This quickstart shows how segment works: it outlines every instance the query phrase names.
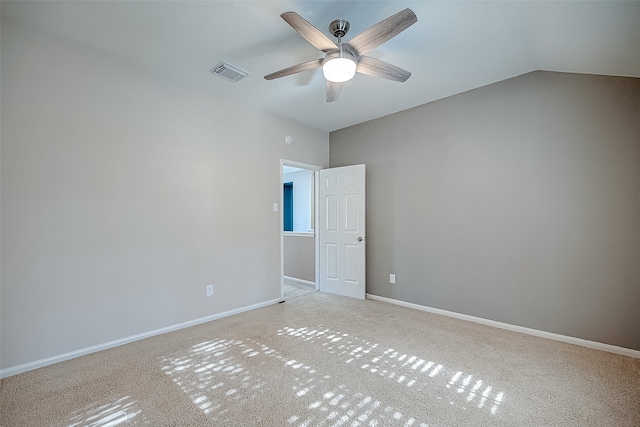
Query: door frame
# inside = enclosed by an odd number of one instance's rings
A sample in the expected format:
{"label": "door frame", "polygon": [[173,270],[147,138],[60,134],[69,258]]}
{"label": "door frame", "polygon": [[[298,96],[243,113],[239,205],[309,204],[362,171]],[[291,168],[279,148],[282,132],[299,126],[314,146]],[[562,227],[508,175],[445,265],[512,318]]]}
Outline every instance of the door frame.
{"label": "door frame", "polygon": [[282,211],[284,198],[283,191],[283,168],[285,165],[314,171],[314,233],[313,237],[314,241],[315,287],[316,291],[319,290],[319,249],[318,228],[319,224],[318,217],[318,180],[319,170],[324,169],[322,166],[308,164],[284,159],[280,159],[279,180],[279,207],[279,223],[280,245],[280,269],[281,297],[284,301],[284,291],[283,287],[284,283],[284,220]]}

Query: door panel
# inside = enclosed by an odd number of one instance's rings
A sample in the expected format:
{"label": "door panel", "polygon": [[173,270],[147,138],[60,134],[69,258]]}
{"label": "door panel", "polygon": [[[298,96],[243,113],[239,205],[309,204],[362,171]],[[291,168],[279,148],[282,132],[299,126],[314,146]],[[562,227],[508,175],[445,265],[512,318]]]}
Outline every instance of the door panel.
{"label": "door panel", "polygon": [[326,279],[338,280],[338,244],[328,243],[326,245]]}
{"label": "door panel", "polygon": [[358,245],[345,245],[345,281],[353,283],[358,283]]}
{"label": "door panel", "polygon": [[326,226],[325,228],[327,231],[336,232],[338,231],[338,197],[335,195],[328,195],[325,200],[326,200]]}
{"label": "door panel", "polygon": [[327,169],[319,171],[319,221],[321,225],[318,231],[319,240],[320,290],[337,294],[364,299],[366,290],[365,275],[365,258],[366,254],[365,231],[365,164]]}
{"label": "door panel", "polygon": [[349,232],[353,232],[357,233],[359,229],[358,223],[359,217],[359,198],[357,194],[345,194],[346,212],[346,218],[345,231]]}

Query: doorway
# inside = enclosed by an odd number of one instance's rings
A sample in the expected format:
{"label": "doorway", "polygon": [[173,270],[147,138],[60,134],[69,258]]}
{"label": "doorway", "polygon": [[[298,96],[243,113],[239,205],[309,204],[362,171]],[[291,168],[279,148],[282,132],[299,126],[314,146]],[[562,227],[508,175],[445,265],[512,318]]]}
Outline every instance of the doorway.
{"label": "doorway", "polygon": [[280,160],[280,206],[282,207],[280,216],[281,254],[281,296],[284,300],[285,284],[293,284],[304,289],[315,290],[319,289],[317,257],[317,248],[318,244],[317,235],[317,172],[323,167],[287,160]]}
{"label": "doorway", "polygon": [[[293,280],[297,283],[312,286],[317,290],[363,299],[366,297],[366,198],[365,179],[366,166],[364,164],[324,169],[320,167],[281,159],[280,170],[280,203],[282,207],[285,196],[285,183],[291,183],[291,194],[293,201],[293,231],[285,231],[285,222],[284,213],[280,214],[281,254],[281,296],[284,300],[285,280]],[[299,184],[298,188],[305,191],[296,192],[296,180]]]}

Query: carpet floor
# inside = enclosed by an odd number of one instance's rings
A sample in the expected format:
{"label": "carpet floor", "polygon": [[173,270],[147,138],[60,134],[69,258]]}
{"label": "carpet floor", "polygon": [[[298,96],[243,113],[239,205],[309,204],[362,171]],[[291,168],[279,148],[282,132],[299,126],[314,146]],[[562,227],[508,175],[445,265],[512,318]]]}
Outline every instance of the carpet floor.
{"label": "carpet floor", "polygon": [[370,300],[361,301],[313,291],[312,287],[287,283],[285,290],[286,302],[110,349],[3,379],[0,384],[0,426],[89,426],[102,427],[124,425],[177,426],[640,426],[640,360],[512,332]]}

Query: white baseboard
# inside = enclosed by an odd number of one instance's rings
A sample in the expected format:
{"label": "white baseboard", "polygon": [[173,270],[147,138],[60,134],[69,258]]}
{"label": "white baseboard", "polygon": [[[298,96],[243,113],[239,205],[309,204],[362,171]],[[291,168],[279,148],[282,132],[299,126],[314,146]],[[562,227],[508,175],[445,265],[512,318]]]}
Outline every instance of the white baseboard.
{"label": "white baseboard", "polygon": [[366,294],[367,299],[385,302],[427,312],[446,316],[481,324],[521,333],[557,341],[560,341],[585,347],[640,359],[640,351],[612,345],[582,339],[519,326],[491,320],[449,311],[416,304],[370,294]]}
{"label": "white baseboard", "polygon": [[314,282],[309,281],[292,277],[288,276],[283,276],[283,279],[286,280],[311,286],[316,287],[316,283]]}
{"label": "white baseboard", "polygon": [[215,320],[244,312],[279,303],[283,299],[276,299],[208,316],[182,323],[127,337],[55,356],[0,370],[0,379],[8,377],[39,368],[96,352],[119,346],[143,339],[162,334],[194,326]]}

